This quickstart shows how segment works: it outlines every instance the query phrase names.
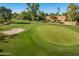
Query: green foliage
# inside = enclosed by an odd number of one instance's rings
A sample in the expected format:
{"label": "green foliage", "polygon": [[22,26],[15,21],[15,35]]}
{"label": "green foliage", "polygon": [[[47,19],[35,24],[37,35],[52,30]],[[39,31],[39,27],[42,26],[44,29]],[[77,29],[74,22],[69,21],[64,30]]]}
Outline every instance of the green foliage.
{"label": "green foliage", "polygon": [[27,19],[27,15],[26,11],[21,11],[23,12],[19,13],[18,18],[17,16],[18,20],[22,19],[20,20],[26,20]]}
{"label": "green foliage", "polygon": [[28,3],[26,4],[27,8],[26,8],[29,13],[31,17],[32,21],[34,21],[36,16],[39,9],[39,4],[37,3]]}
{"label": "green foliage", "polygon": [[2,20],[6,21],[11,19],[11,14],[12,10],[10,9],[8,9],[4,7],[0,7],[0,20]]}
{"label": "green foliage", "polygon": [[39,21],[44,21],[45,19],[46,14],[42,11],[39,11],[38,20]]}
{"label": "green foliage", "polygon": [[77,14],[74,16],[74,20],[77,20],[79,23],[79,14]]}
{"label": "green foliage", "polygon": [[15,11],[13,14],[12,12],[12,19],[17,19],[18,15]]}
{"label": "green foliage", "polygon": [[68,10],[67,14],[68,20],[73,21],[74,19],[74,17],[78,12],[79,7],[76,5],[71,3],[70,5],[69,3]]}
{"label": "green foliage", "polygon": [[15,13],[14,15],[15,19],[20,20],[31,20],[31,16],[30,16],[29,12],[26,12],[25,10],[23,11],[17,15]]}
{"label": "green foliage", "polygon": [[66,12],[64,13],[62,14],[66,16],[67,16],[67,12]]}
{"label": "green foliage", "polygon": [[21,14],[21,19],[26,20],[27,16],[27,13],[24,11],[22,11]]}

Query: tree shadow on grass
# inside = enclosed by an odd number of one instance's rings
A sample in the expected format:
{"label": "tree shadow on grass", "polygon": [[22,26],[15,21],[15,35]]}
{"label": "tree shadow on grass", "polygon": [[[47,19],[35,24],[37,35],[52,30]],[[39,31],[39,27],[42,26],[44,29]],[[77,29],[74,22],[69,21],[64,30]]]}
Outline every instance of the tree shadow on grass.
{"label": "tree shadow on grass", "polygon": [[13,22],[13,24],[31,24],[31,22]]}
{"label": "tree shadow on grass", "polygon": [[[2,33],[0,33],[0,43],[6,44],[7,43],[8,43],[10,38],[15,38],[17,35],[18,34],[9,36]],[[11,53],[5,52],[4,53],[5,49],[4,48],[0,48],[0,56],[11,56]]]}
{"label": "tree shadow on grass", "polygon": [[[4,35],[0,37],[0,42],[4,43],[4,44],[8,43],[10,38],[13,38],[17,35],[8,36],[4,36]],[[11,56],[11,54],[3,51],[6,50],[4,48],[0,48],[0,56]]]}
{"label": "tree shadow on grass", "polygon": [[3,53],[0,53],[0,56],[11,56],[11,54],[6,52],[5,53],[1,52]]}
{"label": "tree shadow on grass", "polygon": [[9,41],[9,39],[17,37],[18,34],[13,35],[9,35],[1,34],[0,32],[0,42],[8,43]]}

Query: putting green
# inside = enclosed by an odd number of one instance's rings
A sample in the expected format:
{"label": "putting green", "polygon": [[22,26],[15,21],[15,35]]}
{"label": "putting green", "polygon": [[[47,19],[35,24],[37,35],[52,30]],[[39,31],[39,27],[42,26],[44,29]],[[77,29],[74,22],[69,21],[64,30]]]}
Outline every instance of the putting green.
{"label": "putting green", "polygon": [[72,30],[65,27],[60,26],[56,26],[46,25],[48,26],[45,25],[43,26],[39,26],[37,29],[38,33],[42,39],[43,39],[50,43],[58,45],[67,46],[71,46],[78,45],[79,43],[79,33],[76,32]]}

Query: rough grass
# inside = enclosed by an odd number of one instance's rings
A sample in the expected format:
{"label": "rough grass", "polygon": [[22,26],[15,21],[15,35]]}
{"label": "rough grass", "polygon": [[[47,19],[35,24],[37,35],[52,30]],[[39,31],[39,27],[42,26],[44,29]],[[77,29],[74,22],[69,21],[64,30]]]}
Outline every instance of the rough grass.
{"label": "rough grass", "polygon": [[23,56],[21,55],[37,56],[37,55],[40,56],[41,54],[41,56],[45,55],[43,56],[49,55],[47,56],[56,55],[79,55],[79,46],[78,41],[79,43],[79,36],[78,38],[79,34],[79,27],[77,26],[70,26],[60,25],[56,25],[40,24],[14,24],[10,25],[6,25],[0,26],[0,28],[4,29],[5,30],[11,29],[14,28],[23,28],[27,30],[19,34],[12,38],[7,38],[8,42],[6,43],[5,43],[1,41],[0,44],[0,49],[3,49],[1,53],[8,53],[12,55],[19,55]]}

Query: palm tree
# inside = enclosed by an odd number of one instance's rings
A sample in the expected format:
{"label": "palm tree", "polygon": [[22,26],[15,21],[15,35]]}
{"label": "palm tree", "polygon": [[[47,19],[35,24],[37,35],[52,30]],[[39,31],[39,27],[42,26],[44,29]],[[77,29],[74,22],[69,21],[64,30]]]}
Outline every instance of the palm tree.
{"label": "palm tree", "polygon": [[77,5],[70,3],[72,4],[69,4],[67,13],[68,21],[69,19],[72,23],[73,26],[73,22],[75,14],[77,13],[78,7]]}

